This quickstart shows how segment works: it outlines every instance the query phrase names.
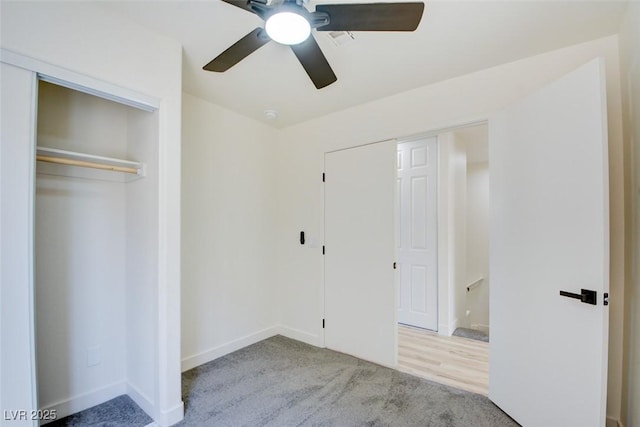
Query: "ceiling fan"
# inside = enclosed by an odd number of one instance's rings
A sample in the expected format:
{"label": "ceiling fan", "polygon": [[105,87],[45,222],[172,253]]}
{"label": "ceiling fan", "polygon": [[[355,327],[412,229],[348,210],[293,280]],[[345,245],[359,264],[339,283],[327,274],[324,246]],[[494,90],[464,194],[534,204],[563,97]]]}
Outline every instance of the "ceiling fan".
{"label": "ceiling fan", "polygon": [[206,71],[224,72],[267,43],[272,40],[290,47],[318,90],[335,82],[337,78],[311,32],[312,27],[319,31],[414,31],[420,23],[424,8],[424,3],[418,2],[403,3],[333,4],[317,5],[315,12],[309,12],[303,5],[303,0],[221,0],[255,14],[265,21],[265,28],[257,28],[242,38],[203,67]]}

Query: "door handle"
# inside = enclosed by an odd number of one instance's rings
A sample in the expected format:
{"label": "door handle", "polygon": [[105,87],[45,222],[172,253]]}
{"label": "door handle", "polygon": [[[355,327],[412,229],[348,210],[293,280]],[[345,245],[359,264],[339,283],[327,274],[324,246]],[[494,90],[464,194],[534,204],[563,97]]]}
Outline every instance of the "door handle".
{"label": "door handle", "polygon": [[581,293],[579,294],[569,292],[565,291],[560,291],[560,296],[578,299],[582,302],[587,304],[596,305],[597,303],[597,291],[589,290],[585,289],[581,289]]}

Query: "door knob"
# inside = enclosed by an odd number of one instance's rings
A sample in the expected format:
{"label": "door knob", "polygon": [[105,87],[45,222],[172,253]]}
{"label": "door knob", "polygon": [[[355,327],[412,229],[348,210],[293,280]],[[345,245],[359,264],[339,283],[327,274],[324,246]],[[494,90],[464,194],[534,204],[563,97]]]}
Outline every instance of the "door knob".
{"label": "door knob", "polygon": [[597,303],[597,291],[589,290],[585,289],[581,289],[581,293],[579,294],[569,292],[565,291],[560,291],[560,296],[578,299],[582,302],[587,304],[596,305]]}

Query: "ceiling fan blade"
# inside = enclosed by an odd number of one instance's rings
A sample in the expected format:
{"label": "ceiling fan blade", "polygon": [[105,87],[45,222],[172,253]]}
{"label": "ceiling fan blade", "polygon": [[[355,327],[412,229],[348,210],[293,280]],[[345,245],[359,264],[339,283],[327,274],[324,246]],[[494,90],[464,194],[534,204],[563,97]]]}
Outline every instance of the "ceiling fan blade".
{"label": "ceiling fan blade", "polygon": [[311,34],[308,39],[302,43],[290,46],[317,89],[324,88],[338,80],[334,73],[324,55],[313,36]]}
{"label": "ceiling fan blade", "polygon": [[248,11],[254,13],[254,12],[251,7],[250,3],[252,3],[248,0],[221,0],[224,2],[243,9]]}
{"label": "ceiling fan blade", "polygon": [[384,3],[362,4],[329,4],[316,6],[316,11],[328,14],[330,18],[329,24],[317,27],[317,31],[414,31],[418,26],[423,15],[424,3]]}
{"label": "ceiling fan blade", "polygon": [[203,67],[204,70],[218,72],[224,72],[261,47],[270,41],[270,39],[262,28],[257,28],[239,40]]}

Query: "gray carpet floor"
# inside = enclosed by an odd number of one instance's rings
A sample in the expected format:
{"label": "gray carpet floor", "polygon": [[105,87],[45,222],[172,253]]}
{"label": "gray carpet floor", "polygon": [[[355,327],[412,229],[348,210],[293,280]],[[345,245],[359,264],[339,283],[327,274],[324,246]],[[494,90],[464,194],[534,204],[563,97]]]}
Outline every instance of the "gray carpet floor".
{"label": "gray carpet floor", "polygon": [[434,427],[497,427],[518,425],[485,397],[438,384],[336,352],[311,346],[280,336],[275,336],[183,373],[183,398],[186,406],[185,417],[180,426],[411,426]]}
{"label": "gray carpet floor", "polygon": [[[432,382],[326,349],[322,349],[280,336],[276,336],[247,347],[183,373],[183,398],[185,405],[185,419],[177,425],[188,427],[210,426],[214,427],[259,426],[285,427],[294,426],[374,426],[467,427],[510,427],[518,425],[485,397]],[[55,422],[52,426],[143,427],[152,421],[128,396],[123,396]]]}
{"label": "gray carpet floor", "polygon": [[132,399],[125,395],[122,395],[104,403],[50,423],[46,426],[79,426],[112,427],[142,427],[147,425],[153,421]]}
{"label": "gray carpet floor", "polygon": [[460,328],[456,328],[452,335],[486,342],[489,342],[489,335],[482,331],[466,328],[458,327]]}

